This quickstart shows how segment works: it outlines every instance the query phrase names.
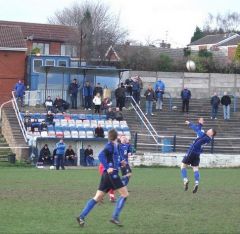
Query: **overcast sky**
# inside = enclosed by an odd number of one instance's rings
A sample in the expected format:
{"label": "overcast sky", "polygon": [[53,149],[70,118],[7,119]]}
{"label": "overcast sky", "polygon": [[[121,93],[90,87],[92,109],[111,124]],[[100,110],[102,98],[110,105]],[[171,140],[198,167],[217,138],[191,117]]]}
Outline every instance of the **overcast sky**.
{"label": "overcast sky", "polygon": [[[148,40],[166,40],[171,43],[174,47],[182,47],[189,43],[191,37],[197,24],[201,27],[209,12],[214,14],[219,12],[222,13],[229,11],[236,11],[240,10],[240,0],[169,0],[165,1],[159,0],[102,0],[110,6],[111,10],[117,14],[120,14],[120,19],[121,25],[129,30],[129,38],[144,43]],[[21,21],[43,23],[47,23],[47,18],[53,15],[55,11],[71,5],[75,0],[0,0],[0,20]],[[76,2],[81,2],[80,0]]]}

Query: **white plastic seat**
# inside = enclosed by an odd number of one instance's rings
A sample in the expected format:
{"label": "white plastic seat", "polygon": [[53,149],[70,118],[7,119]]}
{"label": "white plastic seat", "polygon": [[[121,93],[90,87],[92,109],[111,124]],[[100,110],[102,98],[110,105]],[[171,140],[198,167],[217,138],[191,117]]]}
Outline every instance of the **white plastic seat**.
{"label": "white plastic seat", "polygon": [[105,121],[103,120],[99,120],[96,122],[102,126],[100,127],[105,127]]}
{"label": "white plastic seat", "polygon": [[61,126],[64,126],[62,127],[68,126],[68,121],[65,119],[61,119]]}
{"label": "white plastic seat", "polygon": [[74,138],[78,138],[79,136],[79,132],[76,130],[72,130],[71,133],[71,137]]}
{"label": "white plastic seat", "polygon": [[68,126],[71,127],[75,127],[76,125],[75,120],[74,119],[70,119],[69,121],[68,119]]}
{"label": "white plastic seat", "polygon": [[83,126],[83,124],[82,120],[76,120],[75,124],[77,126],[75,127],[79,127]]}
{"label": "white plastic seat", "polygon": [[90,121],[91,120],[83,120],[83,125],[86,129],[87,128],[91,126]]}
{"label": "white plastic seat", "polygon": [[48,132],[46,131],[42,131],[41,133],[41,137],[48,137]]}
{"label": "white plastic seat", "polygon": [[60,126],[61,124],[59,119],[54,119],[55,125],[56,126]]}
{"label": "white plastic seat", "polygon": [[105,122],[105,127],[110,128],[112,128],[113,127],[112,120],[108,120],[106,121]]}
{"label": "white plastic seat", "polygon": [[116,128],[120,126],[119,123],[119,121],[115,120],[112,121],[113,128]]}
{"label": "white plastic seat", "polygon": [[98,124],[96,120],[91,120],[91,126],[92,128],[96,128]]}
{"label": "white plastic seat", "polygon": [[84,130],[79,130],[79,138],[86,138],[86,131]]}
{"label": "white plastic seat", "polygon": [[64,138],[71,138],[71,132],[68,130],[64,130],[63,135],[64,133]]}

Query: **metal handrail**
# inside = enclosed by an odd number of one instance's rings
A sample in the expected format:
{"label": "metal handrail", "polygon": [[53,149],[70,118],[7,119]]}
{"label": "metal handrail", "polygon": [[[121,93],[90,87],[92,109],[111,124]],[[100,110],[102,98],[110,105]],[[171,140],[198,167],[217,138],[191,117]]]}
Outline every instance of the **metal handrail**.
{"label": "metal handrail", "polygon": [[0,107],[0,122],[2,119],[2,110],[5,105],[13,101],[12,100],[12,99],[9,100],[3,103],[2,104]]}
{"label": "metal handrail", "polygon": [[16,115],[19,125],[25,141],[27,144],[28,140],[27,137],[27,133],[23,122],[21,118],[20,117],[20,113],[17,102],[15,97],[15,93],[16,92],[12,91],[12,97],[13,97],[12,101],[12,105]]}
{"label": "metal handrail", "polygon": [[168,95],[169,97],[169,110],[172,111],[172,98],[170,92],[165,92],[164,95]]}

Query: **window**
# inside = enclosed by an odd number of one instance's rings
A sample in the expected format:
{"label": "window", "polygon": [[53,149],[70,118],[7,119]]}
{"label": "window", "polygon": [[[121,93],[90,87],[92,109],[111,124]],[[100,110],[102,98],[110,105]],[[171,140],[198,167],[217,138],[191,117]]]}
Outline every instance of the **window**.
{"label": "window", "polygon": [[59,60],[58,62],[58,66],[66,67],[67,65],[67,61],[65,60]]}
{"label": "window", "polygon": [[55,66],[55,61],[53,60],[48,59],[45,61],[45,65],[48,66]]}
{"label": "window", "polygon": [[40,50],[40,54],[45,55],[49,55],[49,44],[45,43],[35,43],[34,41],[32,49],[33,48],[34,49],[35,48],[39,48]]}
{"label": "window", "polygon": [[34,61],[33,59],[33,72],[38,73],[39,73],[39,68],[43,65],[43,61],[39,59],[35,59]]}
{"label": "window", "polygon": [[66,44],[62,44],[61,47],[61,54],[62,56],[66,56],[77,57],[77,47],[72,45]]}

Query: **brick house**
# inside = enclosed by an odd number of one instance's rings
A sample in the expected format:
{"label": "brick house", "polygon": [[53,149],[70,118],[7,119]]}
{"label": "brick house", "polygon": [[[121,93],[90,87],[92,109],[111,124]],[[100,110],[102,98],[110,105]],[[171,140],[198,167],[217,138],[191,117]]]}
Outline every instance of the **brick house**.
{"label": "brick house", "polygon": [[223,53],[230,61],[234,58],[235,52],[237,47],[240,42],[240,35],[235,33],[232,33],[228,34],[224,34],[208,35],[198,40],[193,42],[187,46],[193,51],[200,51],[198,50],[206,49],[210,51],[219,51]]}
{"label": "brick house", "polygon": [[11,92],[13,89],[14,85],[19,79],[24,80],[25,72],[25,65],[27,46],[23,36],[22,29],[18,26],[0,25],[0,93],[1,97],[0,102],[1,103],[10,99],[11,97]]}

